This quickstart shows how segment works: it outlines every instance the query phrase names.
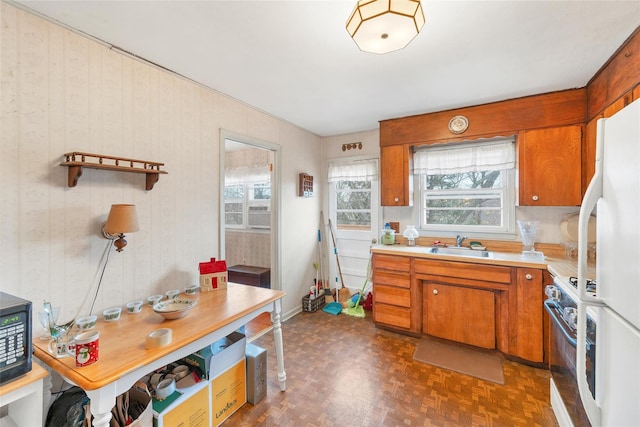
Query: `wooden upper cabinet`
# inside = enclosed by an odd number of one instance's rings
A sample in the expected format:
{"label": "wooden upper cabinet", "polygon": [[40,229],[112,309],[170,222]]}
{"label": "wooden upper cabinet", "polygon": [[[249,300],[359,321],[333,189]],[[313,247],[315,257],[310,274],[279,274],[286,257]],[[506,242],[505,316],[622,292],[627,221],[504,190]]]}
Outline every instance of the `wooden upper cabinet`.
{"label": "wooden upper cabinet", "polygon": [[634,101],[638,99],[640,99],[640,84],[636,85],[632,91],[632,100]]}
{"label": "wooden upper cabinet", "polygon": [[524,131],[519,133],[518,142],[519,176],[519,204],[523,206],[566,206],[581,205],[581,152],[582,126],[578,125],[568,126]]}
{"label": "wooden upper cabinet", "polygon": [[380,180],[381,202],[381,206],[411,206],[413,201],[412,188],[409,175],[410,163],[410,147],[406,145],[381,146],[380,160]]}
{"label": "wooden upper cabinet", "polygon": [[603,115],[598,115],[588,122],[585,128],[582,150],[582,194],[584,194],[595,172],[595,156],[597,132],[597,122]]}

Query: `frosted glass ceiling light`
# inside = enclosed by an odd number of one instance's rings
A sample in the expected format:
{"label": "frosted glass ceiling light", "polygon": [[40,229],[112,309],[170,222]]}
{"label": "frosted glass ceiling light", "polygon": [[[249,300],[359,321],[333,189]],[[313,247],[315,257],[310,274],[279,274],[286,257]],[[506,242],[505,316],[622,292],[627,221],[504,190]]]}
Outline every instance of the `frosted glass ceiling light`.
{"label": "frosted glass ceiling light", "polygon": [[360,0],[357,4],[346,24],[347,31],[361,50],[373,53],[382,54],[401,49],[407,46],[410,41],[414,39],[424,25],[425,20],[422,8],[419,0]]}

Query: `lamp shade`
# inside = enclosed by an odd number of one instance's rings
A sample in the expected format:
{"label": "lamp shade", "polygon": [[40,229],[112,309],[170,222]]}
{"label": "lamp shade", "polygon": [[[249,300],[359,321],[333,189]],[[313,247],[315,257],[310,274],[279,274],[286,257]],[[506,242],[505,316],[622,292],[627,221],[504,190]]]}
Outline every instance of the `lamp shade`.
{"label": "lamp shade", "polygon": [[425,22],[423,11],[419,0],[359,0],[346,25],[347,31],[361,50],[368,52],[382,54],[401,49],[407,46],[410,41],[418,34]]}
{"label": "lamp shade", "polygon": [[132,204],[115,204],[112,205],[106,222],[104,226],[104,231],[112,235],[117,235],[131,232],[135,232],[139,230],[139,226],[136,209],[136,206]]}

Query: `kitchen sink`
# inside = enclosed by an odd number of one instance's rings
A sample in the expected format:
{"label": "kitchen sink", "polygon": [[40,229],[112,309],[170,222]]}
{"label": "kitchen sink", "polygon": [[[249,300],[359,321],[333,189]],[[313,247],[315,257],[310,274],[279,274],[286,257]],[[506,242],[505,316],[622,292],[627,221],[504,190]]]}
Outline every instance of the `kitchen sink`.
{"label": "kitchen sink", "polygon": [[428,247],[428,253],[436,254],[449,255],[485,258],[490,258],[494,255],[492,252],[484,250],[473,250],[469,248],[463,247]]}

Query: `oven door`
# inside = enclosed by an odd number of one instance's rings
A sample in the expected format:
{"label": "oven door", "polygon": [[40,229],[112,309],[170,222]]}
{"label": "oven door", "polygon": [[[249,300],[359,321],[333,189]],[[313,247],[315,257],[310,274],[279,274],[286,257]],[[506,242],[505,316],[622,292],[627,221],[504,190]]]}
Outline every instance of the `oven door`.
{"label": "oven door", "polygon": [[[553,300],[547,300],[544,304],[549,317],[550,340],[549,351],[549,361],[552,379],[564,408],[553,408],[566,413],[575,427],[591,427],[590,423],[583,407],[578,388],[576,377],[576,336],[575,331],[571,330],[563,318],[562,311]],[[560,420],[561,416],[556,416]]]}

